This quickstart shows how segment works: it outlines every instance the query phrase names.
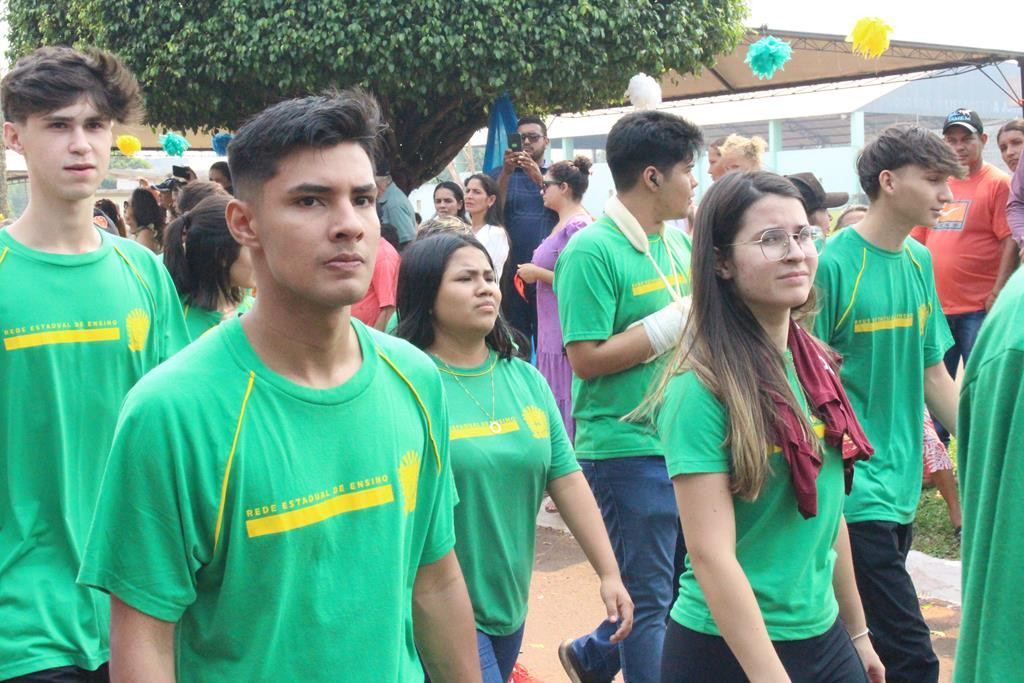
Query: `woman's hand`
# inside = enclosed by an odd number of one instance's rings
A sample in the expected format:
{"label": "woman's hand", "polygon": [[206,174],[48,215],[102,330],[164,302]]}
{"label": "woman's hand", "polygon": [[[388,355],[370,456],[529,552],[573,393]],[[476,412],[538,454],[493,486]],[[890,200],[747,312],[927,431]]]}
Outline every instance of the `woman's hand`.
{"label": "woman's hand", "polygon": [[529,284],[535,283],[539,277],[541,268],[531,263],[524,263],[519,265],[517,273],[523,281]]}
{"label": "woman's hand", "polygon": [[621,579],[620,575],[616,573],[615,575],[602,578],[600,586],[600,595],[605,604],[609,621],[618,624],[618,628],[608,641],[615,643],[622,641],[631,631],[633,623],[633,615],[634,605]]}
{"label": "woman's hand", "polygon": [[885,679],[885,669],[880,659],[875,651],[868,635],[865,635],[853,640],[853,644],[872,683],[884,683]]}

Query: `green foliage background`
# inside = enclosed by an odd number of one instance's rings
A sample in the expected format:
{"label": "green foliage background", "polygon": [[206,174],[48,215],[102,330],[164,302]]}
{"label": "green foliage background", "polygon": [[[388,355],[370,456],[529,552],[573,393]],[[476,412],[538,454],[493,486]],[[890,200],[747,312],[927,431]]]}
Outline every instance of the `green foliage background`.
{"label": "green foliage background", "polygon": [[480,0],[466,3],[436,0],[225,0],[206,2],[115,0],[8,0],[12,59],[42,44],[96,45],[117,52],[137,74],[146,94],[148,123],[172,129],[234,129],[247,117],[273,102],[334,87],[362,86],[377,94],[391,126],[392,174],[399,185],[408,189],[436,175],[480,127],[486,125],[489,103],[506,90],[520,112],[576,111],[620,102],[629,78],[638,71],[657,75],[672,67],[684,74],[713,63],[716,56],[732,49],[740,37],[746,10],[743,0]]}

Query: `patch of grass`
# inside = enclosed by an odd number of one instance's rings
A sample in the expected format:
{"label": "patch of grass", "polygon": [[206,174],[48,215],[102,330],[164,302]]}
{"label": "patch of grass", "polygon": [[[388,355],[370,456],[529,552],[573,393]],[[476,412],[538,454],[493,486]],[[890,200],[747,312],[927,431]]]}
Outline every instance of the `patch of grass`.
{"label": "patch of grass", "polygon": [[960,560],[960,545],[955,536],[948,514],[946,505],[936,488],[926,488],[922,492],[914,525],[912,547],[913,549],[935,557]]}

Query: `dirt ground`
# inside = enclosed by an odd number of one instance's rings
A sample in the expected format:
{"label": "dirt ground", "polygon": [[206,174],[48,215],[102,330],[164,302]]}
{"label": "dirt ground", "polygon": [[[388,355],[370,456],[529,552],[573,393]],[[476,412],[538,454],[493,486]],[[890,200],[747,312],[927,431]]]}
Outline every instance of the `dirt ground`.
{"label": "dirt ground", "polygon": [[[605,615],[598,594],[598,582],[578,545],[570,534],[538,526],[535,568],[531,588],[529,613],[519,662],[538,683],[561,683],[568,680],[558,661],[557,650],[559,643],[568,636],[580,635],[592,629]],[[932,631],[933,642],[941,664],[940,683],[947,683],[951,680],[953,659],[960,620],[960,608],[941,603],[922,601],[923,613]]]}

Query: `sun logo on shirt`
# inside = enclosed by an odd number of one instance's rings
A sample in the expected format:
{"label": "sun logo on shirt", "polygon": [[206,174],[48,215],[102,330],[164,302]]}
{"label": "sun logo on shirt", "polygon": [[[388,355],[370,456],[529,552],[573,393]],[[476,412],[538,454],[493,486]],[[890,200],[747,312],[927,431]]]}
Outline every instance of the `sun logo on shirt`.
{"label": "sun logo on shirt", "polygon": [[525,408],[522,413],[523,418],[534,437],[540,439],[549,437],[550,433],[548,419],[544,411],[532,405]]}
{"label": "sun logo on shirt", "polygon": [[417,501],[418,481],[419,477],[421,460],[420,456],[417,452],[410,450],[405,453],[400,462],[399,469],[399,479],[404,501],[404,510],[407,514],[415,510]]}
{"label": "sun logo on shirt", "polygon": [[126,321],[126,326],[128,334],[128,346],[131,351],[141,351],[145,346],[150,325],[150,320],[146,312],[142,309],[136,308],[129,312]]}

